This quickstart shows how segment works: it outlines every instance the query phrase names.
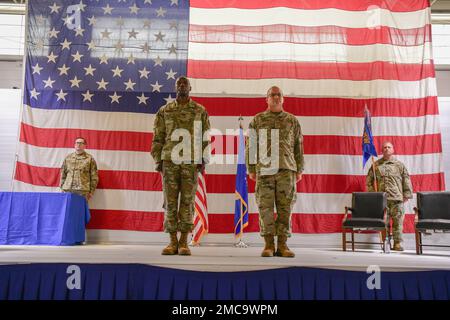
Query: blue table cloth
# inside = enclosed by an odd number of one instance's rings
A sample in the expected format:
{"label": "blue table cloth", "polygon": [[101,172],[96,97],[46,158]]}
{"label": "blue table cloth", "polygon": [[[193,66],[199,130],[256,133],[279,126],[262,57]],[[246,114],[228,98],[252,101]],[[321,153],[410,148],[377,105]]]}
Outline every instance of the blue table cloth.
{"label": "blue table cloth", "polygon": [[90,212],[85,198],[76,194],[66,193],[47,193],[25,192],[0,192],[0,244],[19,245],[71,245],[85,241],[85,225],[90,221]]}

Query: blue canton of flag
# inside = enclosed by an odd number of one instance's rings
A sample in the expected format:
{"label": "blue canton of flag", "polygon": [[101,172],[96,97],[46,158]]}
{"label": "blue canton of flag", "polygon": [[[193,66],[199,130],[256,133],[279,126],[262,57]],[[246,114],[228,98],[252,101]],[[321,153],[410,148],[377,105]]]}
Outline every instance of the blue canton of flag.
{"label": "blue canton of flag", "polygon": [[71,1],[51,0],[49,1],[29,1],[29,20],[28,49],[26,72],[24,103],[32,108],[55,109],[72,109],[96,111],[119,112],[154,113],[163,105],[175,98],[175,81],[178,76],[186,75],[188,41],[189,1],[167,0],[157,0]]}
{"label": "blue canton of flag", "polygon": [[365,115],[364,124],[364,129],[362,139],[363,162],[363,167],[364,167],[368,159],[372,156],[378,157],[377,156],[377,154],[375,146],[373,140],[371,125],[371,120],[370,113],[366,105],[364,111]]}
{"label": "blue canton of flag", "polygon": [[239,137],[238,162],[237,169],[235,194],[236,198],[235,202],[234,225],[234,233],[236,237],[242,234],[244,229],[248,224],[248,195],[247,176],[246,172],[245,149],[245,143],[242,126],[241,126]]}

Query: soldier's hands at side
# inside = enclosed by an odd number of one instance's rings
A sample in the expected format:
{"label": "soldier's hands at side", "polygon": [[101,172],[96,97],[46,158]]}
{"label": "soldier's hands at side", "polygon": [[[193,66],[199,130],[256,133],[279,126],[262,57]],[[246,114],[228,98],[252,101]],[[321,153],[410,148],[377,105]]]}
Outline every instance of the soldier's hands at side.
{"label": "soldier's hands at side", "polygon": [[205,164],[198,164],[197,167],[198,171],[202,173],[203,174],[204,174],[205,168]]}
{"label": "soldier's hands at side", "polygon": [[249,178],[254,181],[256,181],[256,173],[249,173]]}
{"label": "soldier's hands at side", "polygon": [[88,193],[87,196],[87,200],[90,200],[92,197],[92,193]]}
{"label": "soldier's hands at side", "polygon": [[298,182],[302,180],[302,173],[296,173],[296,182]]}

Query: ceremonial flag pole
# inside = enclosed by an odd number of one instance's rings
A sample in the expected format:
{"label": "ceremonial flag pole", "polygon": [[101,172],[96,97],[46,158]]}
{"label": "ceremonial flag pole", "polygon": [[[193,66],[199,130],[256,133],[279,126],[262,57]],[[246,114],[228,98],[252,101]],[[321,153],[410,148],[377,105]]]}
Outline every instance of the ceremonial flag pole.
{"label": "ceremonial flag pole", "polygon": [[243,232],[244,228],[248,225],[248,194],[247,177],[245,155],[245,141],[243,132],[242,121],[243,119],[241,115],[239,118],[239,126],[238,157],[238,161],[236,179],[236,187],[235,192],[236,198],[235,202],[234,231],[235,235],[239,240],[234,246],[243,248],[248,247],[242,239],[243,237]]}

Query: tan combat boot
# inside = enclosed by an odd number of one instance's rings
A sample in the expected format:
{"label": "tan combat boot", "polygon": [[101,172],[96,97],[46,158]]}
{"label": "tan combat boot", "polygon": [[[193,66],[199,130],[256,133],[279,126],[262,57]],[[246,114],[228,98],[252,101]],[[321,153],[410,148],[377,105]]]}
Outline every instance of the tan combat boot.
{"label": "tan combat boot", "polygon": [[178,244],[177,233],[175,232],[171,233],[170,234],[170,242],[167,247],[164,248],[162,252],[162,255],[176,255],[178,252]]}
{"label": "tan combat boot", "polygon": [[287,239],[287,236],[285,235],[279,235],[278,238],[277,248],[276,255],[282,257],[294,257],[295,255],[288,247],[286,243]]}
{"label": "tan combat boot", "polygon": [[191,255],[191,252],[188,246],[187,240],[188,236],[188,232],[182,232],[181,235],[179,242],[178,253],[180,255]]}
{"label": "tan combat boot", "polygon": [[265,242],[265,246],[261,254],[262,257],[273,257],[275,252],[274,236],[272,235],[265,235],[264,238]]}
{"label": "tan combat boot", "polygon": [[404,251],[404,248],[402,247],[400,242],[395,242],[394,240],[394,244],[393,249],[395,251]]}

